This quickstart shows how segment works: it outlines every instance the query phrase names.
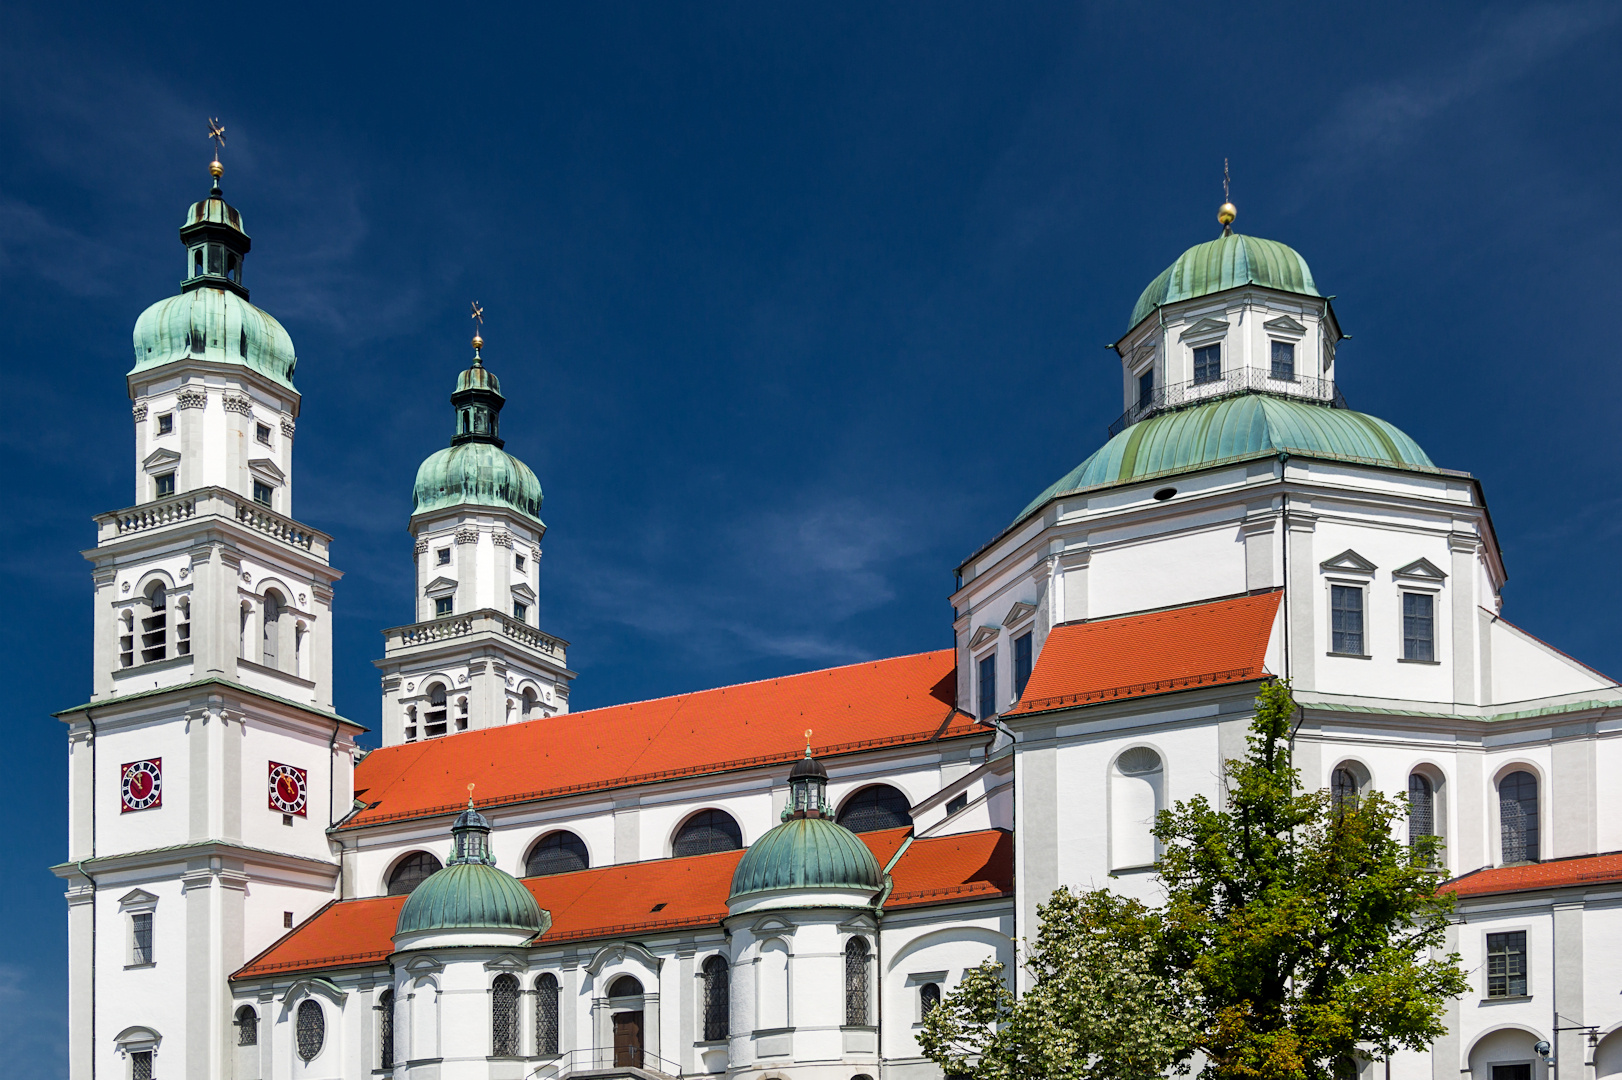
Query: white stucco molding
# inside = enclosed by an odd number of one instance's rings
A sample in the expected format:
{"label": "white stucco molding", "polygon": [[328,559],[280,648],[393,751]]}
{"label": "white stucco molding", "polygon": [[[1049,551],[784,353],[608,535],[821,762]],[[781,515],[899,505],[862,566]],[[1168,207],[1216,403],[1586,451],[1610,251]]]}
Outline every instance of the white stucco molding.
{"label": "white stucco molding", "polygon": [[1348,549],[1319,563],[1321,570],[1370,575],[1377,571],[1377,566],[1352,549]]}
{"label": "white stucco molding", "polygon": [[656,974],[661,970],[663,960],[644,947],[634,942],[617,942],[599,949],[587,963],[584,968],[593,976],[599,975],[608,964],[621,962],[629,958],[644,965],[648,970]]}
{"label": "white stucco molding", "polygon": [[304,998],[317,996],[325,998],[335,1006],[342,1007],[348,995],[348,991],[344,990],[328,979],[320,977],[305,977],[294,981],[283,994],[280,1000],[285,1015],[293,1005]]}
{"label": "white stucco molding", "polygon": [[987,624],[978,628],[971,637],[968,647],[972,650],[978,649],[987,642],[997,637],[1001,628],[995,625]]}
{"label": "white stucco molding", "polygon": [[1002,621],[1002,625],[1006,628],[1012,629],[1021,622],[1035,614],[1037,608],[1035,604],[1022,601],[1016,601]]}

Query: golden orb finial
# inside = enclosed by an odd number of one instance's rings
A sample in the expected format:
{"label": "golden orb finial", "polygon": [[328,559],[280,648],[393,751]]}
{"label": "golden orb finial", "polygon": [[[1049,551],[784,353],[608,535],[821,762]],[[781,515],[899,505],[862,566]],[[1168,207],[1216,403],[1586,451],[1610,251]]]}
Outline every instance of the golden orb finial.
{"label": "golden orb finial", "polygon": [[475,333],[472,339],[471,344],[475,351],[475,363],[480,360],[480,352],[484,343],[482,336],[483,308],[477,301],[472,301],[471,306],[471,317],[476,323]]}
{"label": "golden orb finial", "polygon": [[1237,213],[1236,207],[1230,202],[1224,202],[1219,208],[1217,217],[1220,224],[1228,226],[1235,220]]}
{"label": "golden orb finial", "polygon": [[219,159],[219,151],[224,145],[226,136],[224,127],[217,118],[210,118],[208,122],[209,129],[208,134],[209,140],[215,144],[215,152],[209,167],[210,174],[217,181],[222,176],[224,169]]}

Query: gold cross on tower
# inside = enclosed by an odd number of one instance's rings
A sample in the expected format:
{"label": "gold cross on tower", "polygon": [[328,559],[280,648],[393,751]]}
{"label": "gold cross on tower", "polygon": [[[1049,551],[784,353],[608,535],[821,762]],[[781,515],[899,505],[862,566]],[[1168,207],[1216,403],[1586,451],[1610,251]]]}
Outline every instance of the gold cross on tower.
{"label": "gold cross on tower", "polygon": [[476,323],[475,334],[471,343],[475,351],[475,361],[478,362],[480,358],[479,353],[483,346],[482,327],[484,316],[483,307],[476,301],[471,301],[471,317]]}
{"label": "gold cross on tower", "polygon": [[209,128],[208,137],[216,145],[213,160],[210,165],[210,173],[217,180],[223,173],[223,166],[219,160],[219,153],[226,141],[225,127],[219,122],[218,118],[209,118],[208,123]]}

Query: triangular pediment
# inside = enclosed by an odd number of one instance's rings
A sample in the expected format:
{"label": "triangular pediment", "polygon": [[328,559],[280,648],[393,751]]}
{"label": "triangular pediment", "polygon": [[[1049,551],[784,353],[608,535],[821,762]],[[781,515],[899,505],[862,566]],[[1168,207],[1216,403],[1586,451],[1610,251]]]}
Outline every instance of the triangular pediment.
{"label": "triangular pediment", "polygon": [[1307,328],[1300,322],[1288,315],[1282,315],[1263,323],[1263,328],[1270,331],[1300,334],[1304,334]]}
{"label": "triangular pediment", "polygon": [[453,594],[458,584],[456,580],[441,576],[431,581],[424,589],[425,594],[431,597]]}
{"label": "triangular pediment", "polygon": [[484,963],[485,970],[496,970],[521,974],[527,971],[529,965],[513,954],[505,954]]}
{"label": "triangular pediment", "polygon": [[1320,567],[1325,570],[1331,570],[1361,573],[1373,573],[1378,567],[1351,549],[1347,550],[1321,563]]}
{"label": "triangular pediment", "polygon": [[251,471],[273,480],[278,484],[285,480],[285,473],[270,458],[257,458],[249,461],[249,467]]}
{"label": "triangular pediment", "polygon": [[1206,317],[1199,320],[1184,330],[1178,340],[1185,340],[1192,337],[1226,333],[1231,327],[1227,321]]}
{"label": "triangular pediment", "polygon": [[136,888],[119,898],[119,904],[122,909],[149,907],[156,904],[158,897],[142,889]]}
{"label": "triangular pediment", "polygon": [[159,449],[150,454],[142,462],[143,469],[151,469],[156,467],[178,463],[181,459],[181,455],[173,450],[169,449]]}
{"label": "triangular pediment", "polygon": [[986,642],[996,637],[1000,632],[1000,626],[986,625],[978,628],[971,637],[969,644],[970,649],[977,649]]}
{"label": "triangular pediment", "polygon": [[528,585],[522,583],[512,587],[511,592],[514,597],[522,601],[529,602],[533,602],[536,597],[536,592]]}
{"label": "triangular pediment", "polygon": [[1005,627],[1011,628],[1030,616],[1036,611],[1036,605],[1022,601],[1015,603],[1003,620],[1001,624]]}
{"label": "triangular pediment", "polygon": [[1392,572],[1395,578],[1405,578],[1437,582],[1443,582],[1447,575],[1427,559],[1420,558]]}

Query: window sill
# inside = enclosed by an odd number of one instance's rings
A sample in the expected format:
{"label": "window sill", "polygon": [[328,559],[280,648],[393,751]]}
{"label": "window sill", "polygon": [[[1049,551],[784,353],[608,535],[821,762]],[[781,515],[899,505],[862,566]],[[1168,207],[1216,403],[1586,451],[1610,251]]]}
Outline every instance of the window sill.
{"label": "window sill", "polygon": [[724,1048],[728,1047],[730,1042],[730,1038],[723,1038],[714,1040],[698,1040],[693,1044],[695,1048],[701,1049]]}
{"label": "window sill", "polygon": [[877,1032],[878,1028],[874,1025],[842,1025],[840,1030],[845,1031]]}
{"label": "window sill", "polygon": [[155,968],[156,965],[154,961],[128,964],[124,965],[124,970],[134,970]]}
{"label": "window sill", "polygon": [[1532,995],[1522,995],[1518,996],[1486,997],[1480,999],[1479,1004],[1483,1006],[1529,1002],[1534,999]]}
{"label": "window sill", "polygon": [[1325,656],[1351,659],[1370,660],[1373,658],[1370,654],[1351,654],[1332,651],[1327,651]]}
{"label": "window sill", "polygon": [[1402,657],[1397,659],[1399,663],[1433,666],[1440,666],[1442,662],[1434,660],[1411,659],[1406,657]]}
{"label": "window sill", "polygon": [[768,1037],[792,1033],[795,1029],[792,1027],[780,1027],[769,1029],[755,1029],[751,1031],[751,1036],[755,1038]]}

